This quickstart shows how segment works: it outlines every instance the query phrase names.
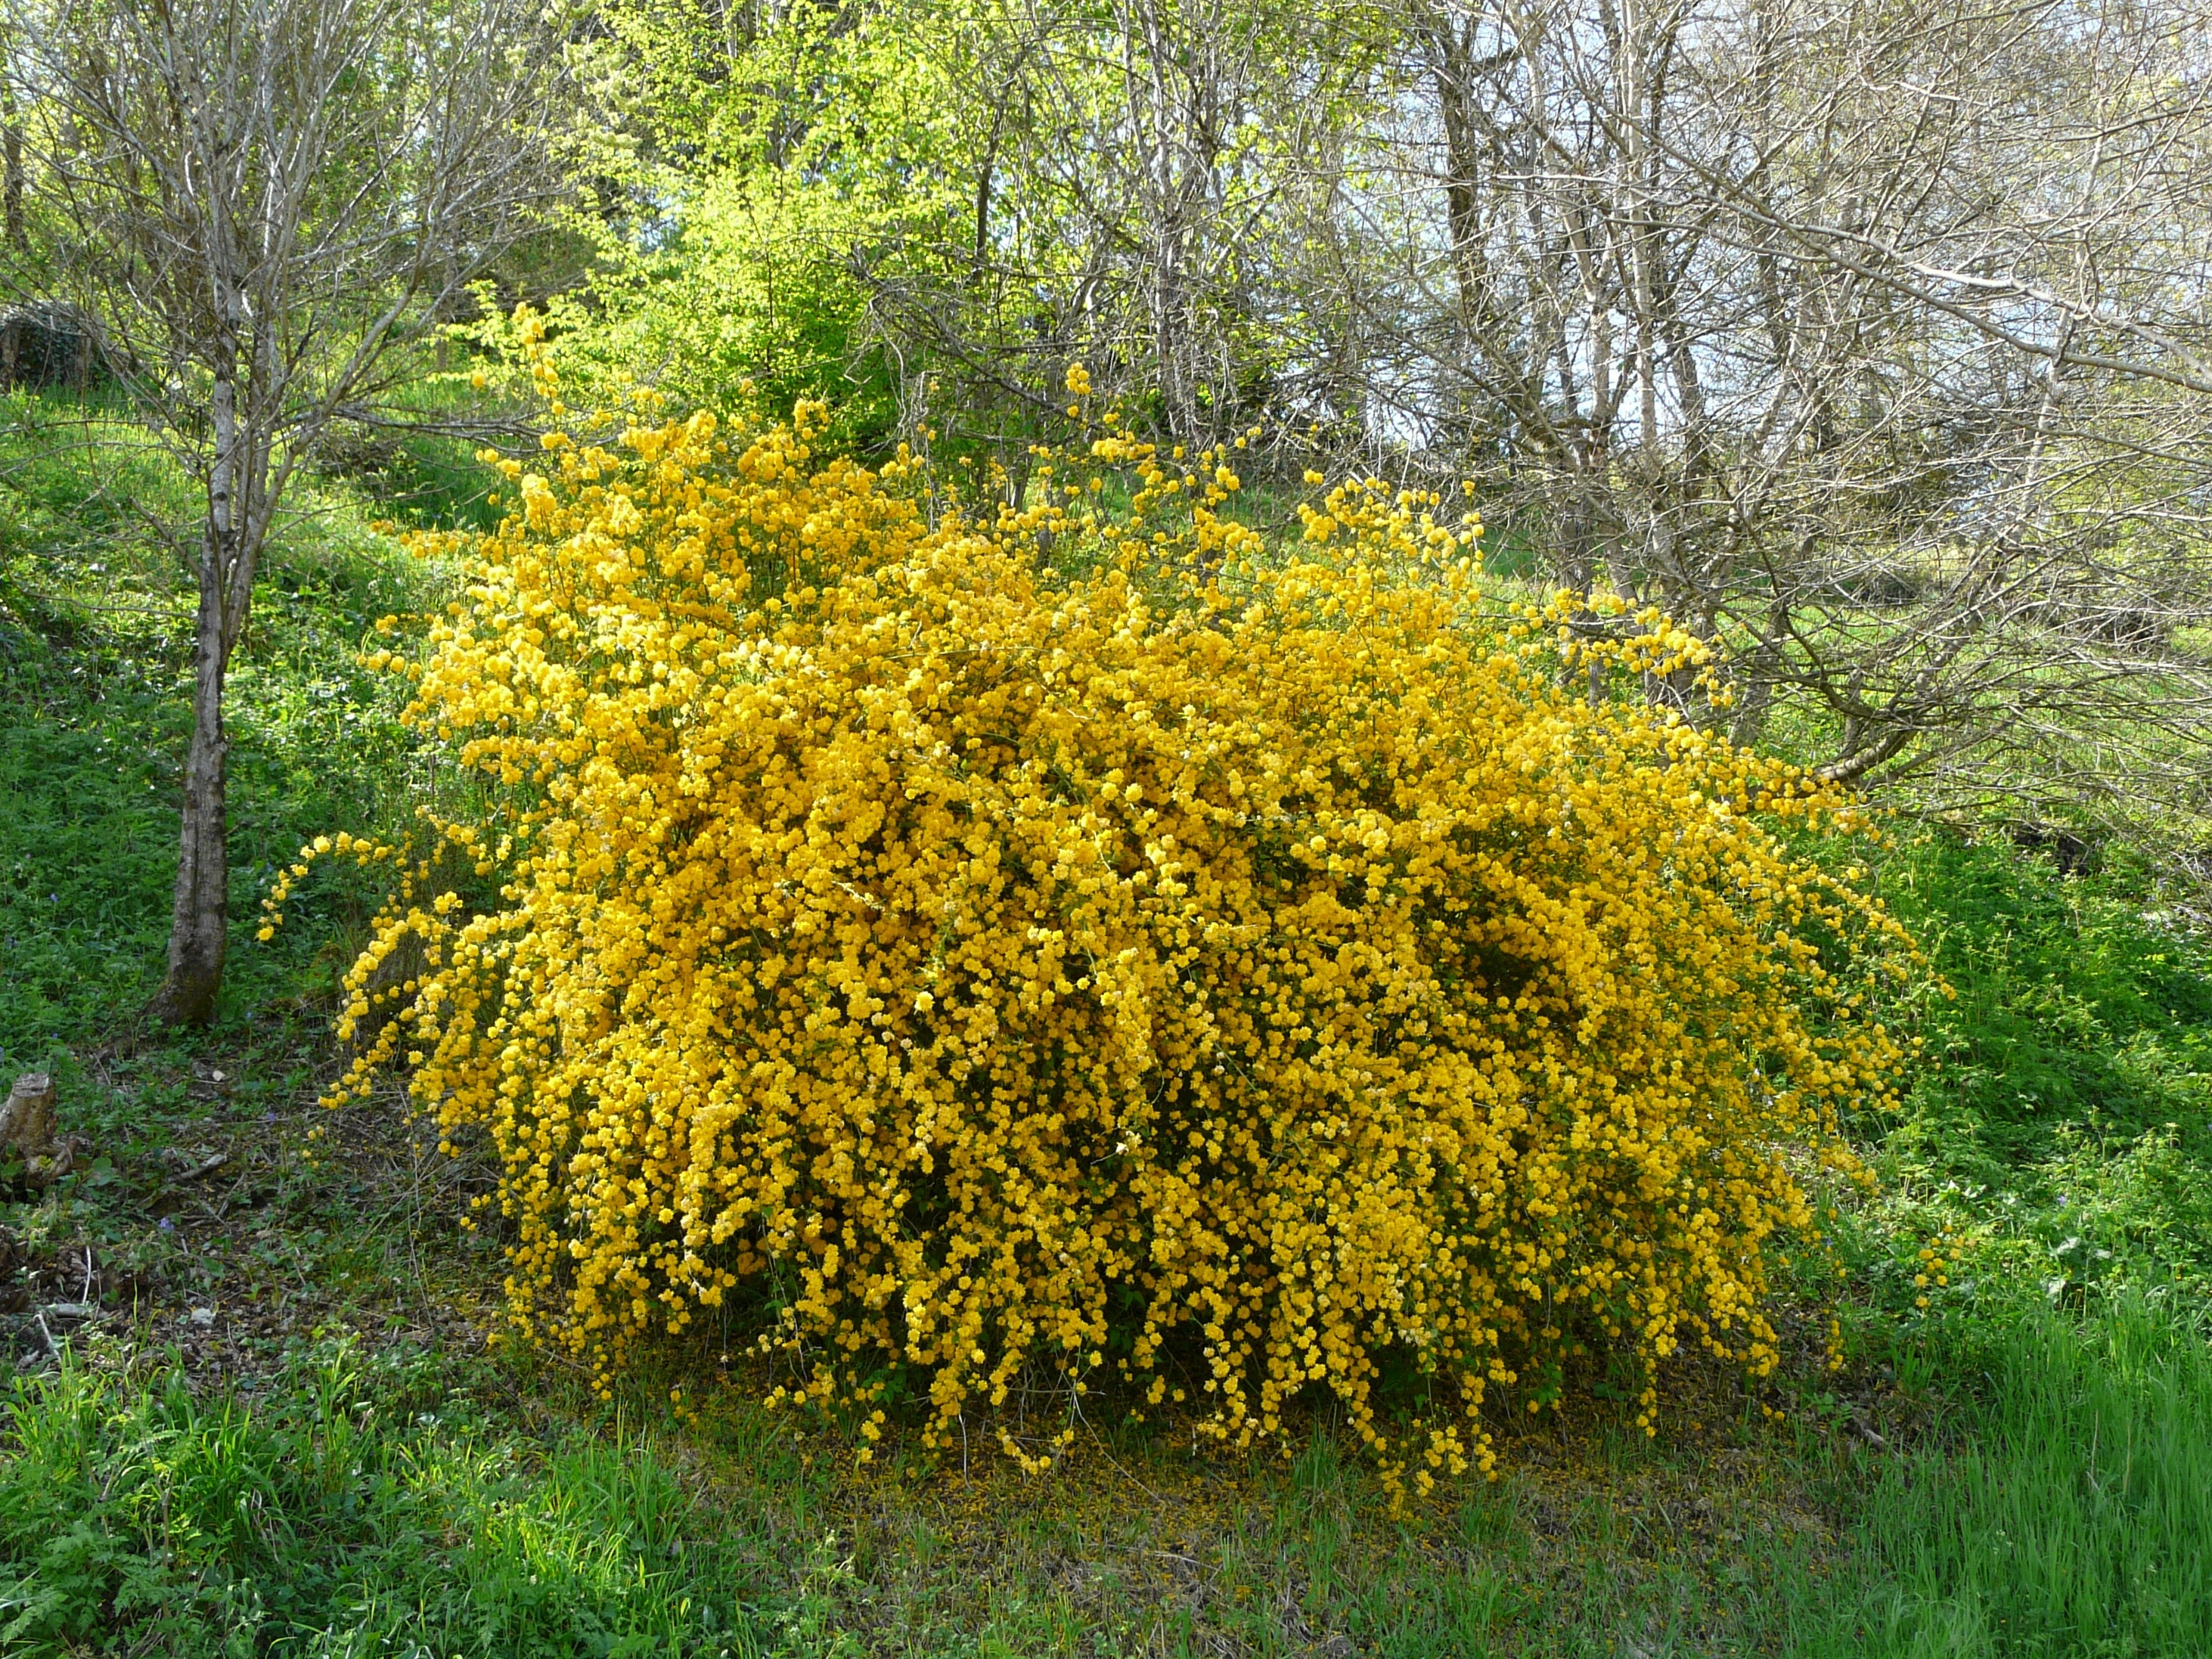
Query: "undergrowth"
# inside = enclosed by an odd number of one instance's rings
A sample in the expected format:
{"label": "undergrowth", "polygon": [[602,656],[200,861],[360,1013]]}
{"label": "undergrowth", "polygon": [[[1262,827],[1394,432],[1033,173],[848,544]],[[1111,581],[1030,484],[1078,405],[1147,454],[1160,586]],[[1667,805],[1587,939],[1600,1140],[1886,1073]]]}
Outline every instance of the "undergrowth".
{"label": "undergrowth", "polygon": [[575,1432],[527,1449],[494,1431],[422,1355],[365,1366],[342,1344],[292,1358],[252,1407],[230,1391],[196,1393],[174,1369],[143,1377],[91,1369],[73,1360],[16,1382],[5,1465],[0,1465],[1,1650],[57,1650],[76,1642],[181,1655],[243,1653],[483,1655],[760,1653],[764,1644],[734,1596],[726,1542],[701,1530],[697,1503],[661,1448],[629,1434]]}

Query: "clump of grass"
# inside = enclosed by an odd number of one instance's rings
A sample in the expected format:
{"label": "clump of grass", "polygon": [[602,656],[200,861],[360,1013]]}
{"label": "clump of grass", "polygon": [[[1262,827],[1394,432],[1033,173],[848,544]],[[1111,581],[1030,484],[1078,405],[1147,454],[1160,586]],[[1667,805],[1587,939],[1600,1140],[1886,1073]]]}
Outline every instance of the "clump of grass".
{"label": "clump of grass", "polygon": [[0,1651],[59,1654],[79,1644],[184,1656],[253,1653],[546,1656],[758,1653],[759,1622],[742,1607],[742,1537],[704,1510],[662,1448],[642,1437],[575,1434],[538,1448],[447,1407],[447,1390],[423,1367],[365,1366],[349,1347],[328,1346],[297,1358],[251,1410],[234,1394],[197,1396],[175,1370],[133,1379],[66,1362],[57,1370],[17,1379],[0,1431]]}
{"label": "clump of grass", "polygon": [[[1923,1336],[1946,1330],[1945,1343],[2006,1328],[2021,1317],[2019,1291],[2079,1314],[2117,1293],[2188,1309],[2212,1297],[2212,943],[2166,906],[2151,872],[2123,863],[2095,875],[2069,874],[2004,845],[1928,832],[1901,841],[1879,872],[1882,894],[1924,944],[1935,975],[1887,1012],[1926,1045],[1900,1112],[1857,1127],[1874,1145],[1881,1194],[1842,1226],[1863,1300],[1857,1346],[1892,1365],[1922,1364]],[[1915,1247],[1934,1243],[1945,1262],[1929,1271]]]}
{"label": "clump of grass", "polygon": [[1897,1116],[1857,1126],[1874,1147],[1880,1192],[1838,1217],[1837,1241],[1850,1271],[1844,1310],[1860,1376],[1905,1424],[1910,1448],[1870,1460],[1834,1489],[1859,1557],[1849,1594],[1799,1630],[1796,1651],[1884,1654],[2090,1655],[2198,1653],[2212,1586],[2212,1361],[2201,1316],[2212,1286],[2212,946],[2165,904],[2153,872],[2118,856],[2101,872],[2069,873],[1999,841],[1929,831],[1899,836],[1879,869],[1880,888],[1956,996],[1924,984],[1887,1012],[1925,1042],[1923,1061]]}
{"label": "clump of grass", "polygon": [[1783,1651],[1814,1656],[1990,1656],[1991,1659],[2100,1659],[2111,1655],[2185,1656],[2203,1652],[2206,1609],[2212,1607],[2212,1362],[2201,1328],[2171,1309],[2124,1295],[2078,1318],[2033,1302],[1988,1332],[1963,1389],[1923,1444],[1867,1462],[1838,1492],[1856,1515],[1850,1568],[1838,1583],[1798,1580],[1778,1629]]}

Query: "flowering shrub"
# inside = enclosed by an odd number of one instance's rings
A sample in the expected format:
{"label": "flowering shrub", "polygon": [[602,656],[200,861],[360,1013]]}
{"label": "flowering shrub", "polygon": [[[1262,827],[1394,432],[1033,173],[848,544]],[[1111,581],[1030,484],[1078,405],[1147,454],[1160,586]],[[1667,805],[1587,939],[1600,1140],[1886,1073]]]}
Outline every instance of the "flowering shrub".
{"label": "flowering shrub", "polygon": [[[1607,645],[1559,637],[1568,605],[1508,613],[1488,603],[1434,501],[1349,483],[1306,510],[1293,551],[1272,554],[1229,514],[1231,453],[1186,464],[1121,436],[1094,448],[1135,490],[1126,512],[1048,455],[1022,508],[923,505],[920,468],[815,461],[806,410],[796,429],[722,430],[707,416],[582,441],[556,434],[502,528],[473,548],[473,583],[416,659],[376,655],[416,681],[410,717],[483,785],[481,812],[434,827],[488,884],[474,904],[429,879],[434,864],[344,836],[318,847],[395,869],[396,893],[352,978],[347,1028],[369,1018],[382,964],[406,941],[425,963],[339,1092],[404,1059],[416,1101],[450,1131],[488,1130],[512,1235],[511,1307],[522,1328],[610,1367],[640,1333],[685,1326],[755,1285],[797,1399],[871,1401],[897,1376],[926,1388],[939,1440],[970,1409],[1045,1385],[1070,1401],[1109,1374],[1154,1404],[1195,1389],[1203,1430],[1237,1447],[1281,1433],[1292,1395],[1330,1389],[1393,1474],[1490,1462],[1473,1413],[1489,1384],[1547,1374],[1580,1333],[1654,1363],[1688,1339],[1765,1369],[1777,1340],[1761,1310],[1774,1242],[1810,1224],[1803,1174],[1840,1153],[1834,1112],[1882,1096],[1896,1052],[1815,948],[1895,932],[1868,901],[1789,855],[1770,825],[1844,814],[1821,787],[1650,708],[1590,701],[1586,653],[1625,674],[1693,669],[1699,647],[1651,615]],[[1386,1364],[1426,1380],[1427,1419],[1395,1445],[1376,1408]]]}

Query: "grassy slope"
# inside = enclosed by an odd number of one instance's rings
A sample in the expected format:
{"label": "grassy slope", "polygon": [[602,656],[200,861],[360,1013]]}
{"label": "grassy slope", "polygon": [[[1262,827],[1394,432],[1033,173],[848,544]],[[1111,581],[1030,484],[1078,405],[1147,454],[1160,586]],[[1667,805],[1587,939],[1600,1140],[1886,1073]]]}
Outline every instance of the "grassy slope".
{"label": "grassy slope", "polygon": [[[1508,1425],[1507,1474],[1393,1522],[1322,1421],[1297,1460],[1232,1467],[1192,1459],[1170,1431],[1094,1437],[1056,1480],[1032,1483],[989,1462],[933,1473],[895,1455],[863,1476],[835,1433],[799,1440],[716,1382],[716,1354],[665,1353],[612,1410],[592,1405],[566,1376],[483,1348],[497,1265],[453,1225],[477,1173],[437,1161],[393,1112],[353,1115],[313,1168],[297,1157],[330,1057],[321,1027],[336,970],[362,921],[357,896],[320,889],[270,948],[240,944],[220,1028],[181,1043],[131,1029],[159,965],[186,664],[183,569],[152,521],[188,522],[189,497],[154,454],[20,402],[0,420],[0,1072],[52,1064],[95,1158],[64,1190],[9,1201],[0,1321],[19,1371],[0,1446],[0,1652],[1228,1654],[2140,1654],[2197,1652],[2212,1558],[2212,1369],[2190,1318],[2212,1274],[2207,1174],[2212,996],[2203,945],[2142,915],[2149,896],[2122,873],[2072,881],[2005,849],[1918,838],[1886,854],[1880,877],[1960,996],[1900,1005],[1931,1051],[1902,1122],[1863,1125],[1885,1183],[1840,1229],[1852,1364],[1838,1377],[1802,1363],[1761,1395],[1725,1374],[1682,1372],[1657,1443],[1623,1433],[1606,1398],[1579,1397],[1564,1419]],[[437,583],[364,528],[360,491],[329,484],[281,539],[235,685],[237,917],[303,836],[395,819],[422,783],[350,650],[369,618],[424,602]],[[1949,1285],[1916,1285],[1920,1247],[1958,1237]],[[413,476],[464,489],[466,472],[434,454]]]}

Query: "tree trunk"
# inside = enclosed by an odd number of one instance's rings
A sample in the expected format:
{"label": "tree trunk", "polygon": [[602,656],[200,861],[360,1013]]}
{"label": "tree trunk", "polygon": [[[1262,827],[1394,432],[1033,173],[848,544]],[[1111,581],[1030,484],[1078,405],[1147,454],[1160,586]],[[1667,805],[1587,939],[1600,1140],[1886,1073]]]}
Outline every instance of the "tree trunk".
{"label": "tree trunk", "polygon": [[185,768],[179,854],[166,975],[149,1013],[163,1023],[204,1024],[213,1019],[226,959],[228,912],[226,775],[228,742],[223,720],[223,696],[228,659],[243,630],[264,520],[257,507],[259,449],[238,415],[235,385],[229,375],[218,375],[210,404],[216,443],[208,484],[209,510],[199,564],[192,732]]}
{"label": "tree trunk", "polygon": [[[0,130],[0,232],[10,253],[21,254],[28,251],[24,215],[25,174],[22,155],[22,130],[11,84],[0,90],[0,120],[4,120],[4,128]],[[12,386],[18,384],[22,329],[20,311],[14,311],[0,326],[0,386]]]}
{"label": "tree trunk", "polygon": [[226,776],[228,741],[223,722],[223,690],[230,647],[224,622],[217,531],[211,523],[204,550],[196,633],[193,726],[185,768],[179,866],[165,980],[150,1012],[163,1023],[204,1024],[213,1019],[227,949],[228,885]]}
{"label": "tree trunk", "polygon": [[0,86],[0,123],[5,123],[0,132],[0,230],[10,252],[20,253],[28,251],[24,212],[26,176],[22,152],[23,128],[12,82]]}
{"label": "tree trunk", "polygon": [[3,135],[0,135],[0,229],[9,249],[20,252],[27,248],[24,214],[25,173],[22,157],[21,129],[14,114],[11,97]]}

